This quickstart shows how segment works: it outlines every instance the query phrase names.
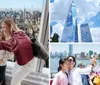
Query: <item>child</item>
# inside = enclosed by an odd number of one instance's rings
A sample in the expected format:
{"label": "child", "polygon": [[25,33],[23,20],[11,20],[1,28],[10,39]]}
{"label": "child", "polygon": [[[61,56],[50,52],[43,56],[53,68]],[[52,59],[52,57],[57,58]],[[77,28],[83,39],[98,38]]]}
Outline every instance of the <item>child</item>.
{"label": "child", "polygon": [[91,73],[93,74],[89,75],[90,79],[89,81],[90,85],[100,85],[100,76],[99,72],[93,72]]}
{"label": "child", "polygon": [[59,61],[58,73],[56,75],[53,81],[52,85],[68,85],[68,81],[66,73],[67,70],[68,72],[68,65],[67,58],[61,58]]}
{"label": "child", "polygon": [[[4,50],[0,50],[0,85],[6,85],[5,70],[6,72],[6,62],[10,55],[10,52]],[[5,40],[5,38],[1,30],[0,31],[0,41]]]}

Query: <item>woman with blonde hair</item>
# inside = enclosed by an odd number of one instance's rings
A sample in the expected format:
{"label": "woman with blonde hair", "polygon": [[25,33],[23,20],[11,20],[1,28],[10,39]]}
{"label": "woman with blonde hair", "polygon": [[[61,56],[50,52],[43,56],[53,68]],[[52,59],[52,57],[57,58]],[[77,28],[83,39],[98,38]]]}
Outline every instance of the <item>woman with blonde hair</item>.
{"label": "woman with blonde hair", "polygon": [[4,41],[0,41],[0,50],[3,50],[1,49],[6,50],[12,52],[13,52],[16,58],[17,63],[17,67],[19,67],[14,71],[16,71],[14,75],[13,76],[12,80],[11,81],[11,85],[21,85],[21,81],[31,72],[33,67],[34,67],[34,62],[35,60],[33,54],[31,43],[32,43],[28,36],[23,31],[19,29],[13,20],[9,18],[6,18],[2,23],[2,29],[6,34],[6,36],[10,36],[11,38],[10,40]]}

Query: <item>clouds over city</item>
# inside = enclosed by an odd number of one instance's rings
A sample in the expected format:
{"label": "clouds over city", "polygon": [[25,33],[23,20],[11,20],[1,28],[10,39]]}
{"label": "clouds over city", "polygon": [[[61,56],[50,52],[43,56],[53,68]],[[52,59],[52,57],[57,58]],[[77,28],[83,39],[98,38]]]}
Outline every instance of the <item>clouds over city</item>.
{"label": "clouds over city", "polygon": [[91,28],[90,30],[92,37],[93,41],[100,42],[100,27],[98,28]]}
{"label": "clouds over city", "polygon": [[[88,19],[93,16],[95,16],[98,11],[100,10],[99,7],[99,3],[100,1],[98,0],[74,0],[75,3],[77,8],[77,15],[79,18],[83,17],[87,19]],[[51,21],[60,20],[65,20],[67,15],[70,4],[72,1],[73,0],[65,0],[67,1],[63,0],[54,0],[54,2],[52,3],[50,3],[50,16],[51,14],[50,18],[51,16]]]}
{"label": "clouds over city", "polygon": [[[99,10],[100,12],[100,1],[98,0],[74,0],[75,4],[76,4],[77,12],[78,24],[85,23],[83,22],[88,22],[89,24],[91,34],[94,42],[96,42],[100,41],[100,38],[98,37],[100,34],[99,28],[100,30],[100,24],[97,22],[100,22],[100,18],[99,14],[100,16]],[[60,29],[60,25],[59,28],[61,32],[63,26],[64,29],[64,24],[67,16],[69,7],[71,2],[73,1],[71,0],[65,0],[67,1],[63,0],[53,0],[51,4],[50,2],[50,19],[51,21],[49,22],[55,22],[59,23],[63,22],[63,25],[62,25]],[[56,30],[56,27],[55,28]]]}
{"label": "clouds over city", "polygon": [[64,26],[60,23],[57,23],[57,24],[53,26],[53,30],[52,37],[54,33],[60,34],[59,35],[60,38],[58,39],[61,40],[61,38]]}
{"label": "clouds over city", "polygon": [[54,2],[50,4],[50,17],[51,21],[60,21],[65,20],[66,17],[68,12],[68,9],[70,5],[69,3],[71,3],[71,0],[65,0],[67,1],[63,0],[54,0]]}
{"label": "clouds over city", "polygon": [[76,6],[78,11],[77,12],[78,17],[82,18],[80,17],[83,16],[84,16],[85,19],[89,19],[91,17],[96,15],[96,14],[99,10],[99,0],[75,0]]}

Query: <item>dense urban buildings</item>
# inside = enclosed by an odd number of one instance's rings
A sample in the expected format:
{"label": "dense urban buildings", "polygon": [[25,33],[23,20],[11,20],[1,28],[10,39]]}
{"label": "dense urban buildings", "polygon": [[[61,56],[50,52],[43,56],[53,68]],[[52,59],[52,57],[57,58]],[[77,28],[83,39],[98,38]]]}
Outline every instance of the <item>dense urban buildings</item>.
{"label": "dense urban buildings", "polygon": [[24,30],[29,37],[31,38],[33,35],[33,31],[35,33],[36,37],[38,36],[40,23],[41,17],[41,12],[39,11],[29,10],[25,8],[23,9],[14,9],[10,8],[12,9],[0,9],[0,25],[3,19],[4,21],[4,18],[9,17],[13,19],[15,21],[13,22],[17,22],[16,23],[20,29]]}

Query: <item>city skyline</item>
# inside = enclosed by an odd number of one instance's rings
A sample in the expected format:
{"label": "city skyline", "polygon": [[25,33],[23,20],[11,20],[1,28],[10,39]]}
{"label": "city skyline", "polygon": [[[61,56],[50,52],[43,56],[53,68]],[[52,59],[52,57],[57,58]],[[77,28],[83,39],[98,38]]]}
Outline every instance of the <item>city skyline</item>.
{"label": "city skyline", "polygon": [[[73,44],[73,54],[84,52],[86,53],[90,51],[91,51],[95,52],[100,53],[100,44]],[[69,44],[50,44],[50,52],[62,52],[66,51],[69,52]]]}
{"label": "city skyline", "polygon": [[42,11],[43,7],[44,3],[45,5],[45,0],[2,0],[0,4],[0,9],[6,9],[4,8],[11,9],[9,8],[16,9],[25,9],[23,8],[29,9],[38,10]]}
{"label": "city skyline", "polygon": [[[76,1],[78,0],[74,0],[74,1],[76,5],[77,15],[78,25],[81,25],[83,23],[88,23],[89,25],[89,27],[91,34],[93,42],[100,42],[100,36],[99,38],[100,34],[100,23],[99,25],[100,19],[100,3],[99,5],[100,1],[98,0],[93,1],[95,0],[82,0],[82,1],[80,0]],[[59,34],[61,38],[61,36],[63,31],[66,18],[66,16],[68,13],[68,9],[72,1],[73,0],[65,0],[67,1],[63,0],[51,0],[50,3],[51,1],[50,6],[50,16],[51,14],[50,21],[51,19],[50,24],[53,28],[53,30],[52,37],[54,32],[55,34],[55,32]],[[66,11],[64,10],[62,9],[66,9]],[[56,9],[60,8],[59,9],[59,10]],[[85,4],[82,4],[83,3]]]}

